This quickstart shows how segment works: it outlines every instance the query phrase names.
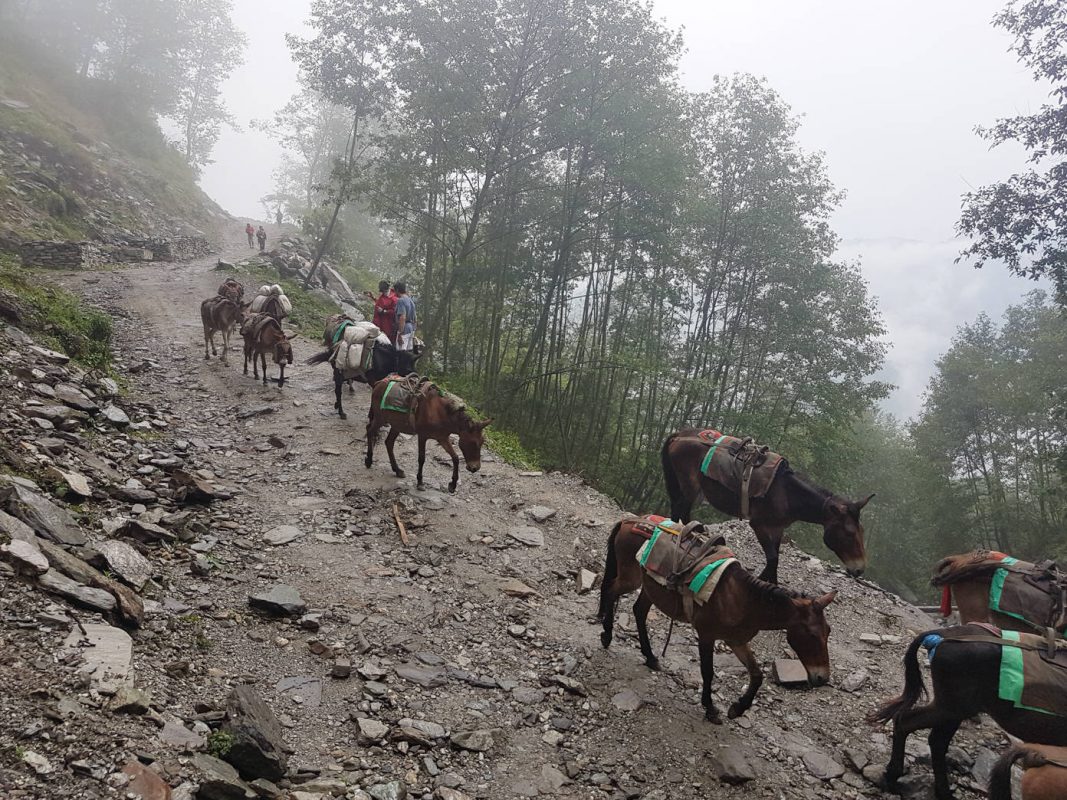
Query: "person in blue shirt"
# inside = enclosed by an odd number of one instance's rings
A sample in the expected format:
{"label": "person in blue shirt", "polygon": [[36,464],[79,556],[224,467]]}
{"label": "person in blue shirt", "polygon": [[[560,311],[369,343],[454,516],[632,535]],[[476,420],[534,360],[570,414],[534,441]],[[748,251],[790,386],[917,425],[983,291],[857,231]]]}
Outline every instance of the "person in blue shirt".
{"label": "person in blue shirt", "polygon": [[393,288],[396,295],[396,339],[395,344],[398,351],[413,351],[414,335],[417,325],[415,302],[407,293],[405,281],[396,281]]}

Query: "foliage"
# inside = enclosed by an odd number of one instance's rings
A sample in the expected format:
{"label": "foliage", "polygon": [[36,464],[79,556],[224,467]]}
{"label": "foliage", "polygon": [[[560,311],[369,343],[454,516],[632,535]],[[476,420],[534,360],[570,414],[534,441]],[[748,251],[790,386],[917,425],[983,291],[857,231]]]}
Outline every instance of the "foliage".
{"label": "foliage", "polygon": [[979,133],[995,146],[1014,140],[1028,150],[1031,169],[966,195],[958,231],[974,239],[960,257],[970,259],[980,268],[989,261],[1002,260],[1011,272],[1034,279],[1051,278],[1059,304],[1067,306],[1067,6],[1059,0],[1013,0],[993,21],[1014,37],[1013,47],[1020,61],[1031,70],[1036,80],[1051,83],[1050,100],[1035,113],[1002,120],[990,128],[979,129]]}
{"label": "foliage", "polygon": [[208,754],[220,759],[229,754],[236,740],[233,735],[223,731],[214,731],[207,737],[207,750]]}
{"label": "foliage", "polygon": [[33,310],[27,328],[43,334],[68,355],[88,368],[105,372],[110,368],[112,324],[110,316],[94,309],[86,307],[76,295],[42,281],[39,275],[16,266],[14,259],[0,255],[0,288],[12,292]]}

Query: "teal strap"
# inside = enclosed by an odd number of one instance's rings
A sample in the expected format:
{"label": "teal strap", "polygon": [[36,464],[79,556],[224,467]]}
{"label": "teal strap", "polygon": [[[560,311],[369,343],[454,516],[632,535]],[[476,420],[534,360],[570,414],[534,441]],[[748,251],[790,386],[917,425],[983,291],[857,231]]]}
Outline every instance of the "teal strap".
{"label": "teal strap", "polygon": [[689,584],[689,588],[694,594],[698,593],[711,575],[728,559],[722,558],[708,564],[699,571]]}
{"label": "teal strap", "polygon": [[339,326],[333,337],[332,345],[336,345],[341,338],[345,329],[353,324],[351,320],[343,320]]}
{"label": "teal strap", "polygon": [[387,405],[388,398],[393,388],[399,381],[391,380],[388,385],[386,390],[383,395],[379,405],[380,409],[385,410],[395,411],[403,413],[407,413],[410,409],[398,407],[397,405],[391,404]]}
{"label": "teal strap", "polygon": [[728,438],[726,434],[722,434],[716,440],[706,455],[702,463],[700,471],[706,475],[717,447],[724,439]]}
{"label": "teal strap", "polygon": [[644,553],[640,561],[642,567],[646,566],[649,557],[658,539],[662,532],[660,528],[657,526],[645,549]]}

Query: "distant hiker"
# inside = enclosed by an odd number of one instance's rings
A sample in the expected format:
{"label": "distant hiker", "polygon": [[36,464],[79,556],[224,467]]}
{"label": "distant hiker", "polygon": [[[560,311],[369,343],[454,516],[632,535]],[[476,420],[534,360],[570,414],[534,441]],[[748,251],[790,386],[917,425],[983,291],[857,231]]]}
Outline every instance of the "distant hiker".
{"label": "distant hiker", "polygon": [[279,208],[276,212],[276,225],[280,226],[282,225],[283,217],[282,213]]}
{"label": "distant hiker", "polygon": [[254,248],[254,242],[255,230],[254,226],[250,222],[246,226],[245,230],[248,240],[248,244],[250,248]]}
{"label": "distant hiker", "polygon": [[261,224],[256,233],[256,237],[259,244],[259,248],[260,252],[264,252],[265,248],[265,244],[267,239],[267,235],[264,228]]}
{"label": "distant hiker", "polygon": [[390,283],[384,280],[379,282],[379,295],[376,299],[372,293],[366,291],[365,295],[375,303],[374,308],[373,323],[393,342],[396,328],[396,313],[397,297],[395,293],[390,290]]}
{"label": "distant hiker", "polygon": [[405,282],[399,281],[394,284],[396,296],[396,347],[398,351],[413,351],[415,329],[417,325],[415,304],[412,298],[407,295]]}

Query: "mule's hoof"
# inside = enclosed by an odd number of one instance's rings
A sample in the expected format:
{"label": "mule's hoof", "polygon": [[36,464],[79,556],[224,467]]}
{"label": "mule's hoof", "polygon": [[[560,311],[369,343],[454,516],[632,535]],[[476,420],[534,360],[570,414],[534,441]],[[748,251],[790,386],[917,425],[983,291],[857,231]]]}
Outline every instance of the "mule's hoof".
{"label": "mule's hoof", "polygon": [[657,657],[653,656],[654,657],[646,658],[645,663],[648,668],[653,671],[660,671],[661,668],[659,660]]}
{"label": "mule's hoof", "polygon": [[372,466],[372,459],[368,458],[366,458],[364,463],[366,468],[371,468]]}
{"label": "mule's hoof", "polygon": [[723,725],[723,720],[719,712],[713,708],[708,708],[705,713],[705,720],[716,725]]}
{"label": "mule's hoof", "polygon": [[352,386],[351,383],[348,387],[349,391],[350,394],[354,394],[354,386]]}
{"label": "mule's hoof", "polygon": [[603,647],[608,648],[611,643],[613,638],[612,634],[605,631],[601,633],[600,639]]}
{"label": "mule's hoof", "polygon": [[339,417],[342,419],[347,419],[347,415],[344,411],[339,411]]}
{"label": "mule's hoof", "polygon": [[455,493],[457,489],[457,483],[454,482],[450,482],[448,488],[449,493]]}
{"label": "mule's hoof", "polygon": [[395,476],[402,479],[406,477],[406,473],[402,470],[395,470]]}
{"label": "mule's hoof", "polygon": [[742,716],[746,710],[739,702],[734,702],[729,706],[727,717],[732,720]]}

